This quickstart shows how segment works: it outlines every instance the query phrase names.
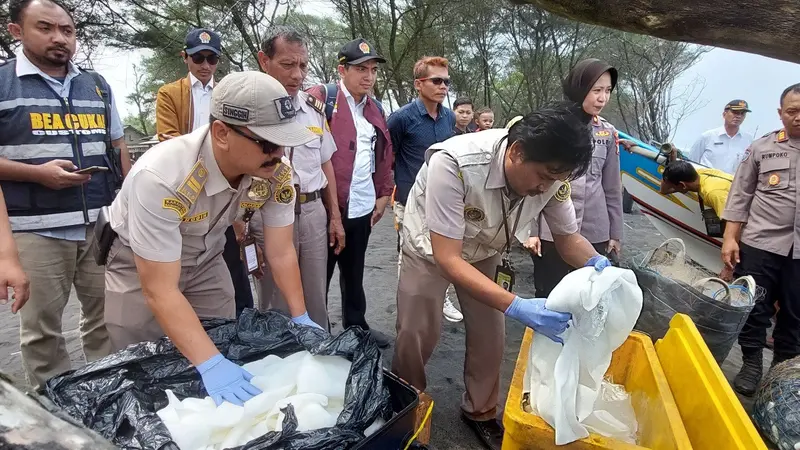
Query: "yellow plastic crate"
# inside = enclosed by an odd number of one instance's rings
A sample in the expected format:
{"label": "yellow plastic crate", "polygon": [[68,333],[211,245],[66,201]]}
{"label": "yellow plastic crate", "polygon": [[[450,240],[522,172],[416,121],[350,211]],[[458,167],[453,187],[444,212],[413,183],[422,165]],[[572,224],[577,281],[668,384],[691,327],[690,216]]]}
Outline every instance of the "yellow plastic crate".
{"label": "yellow plastic crate", "polygon": [[587,438],[562,446],[556,446],[554,430],[541,418],[523,410],[523,382],[533,333],[532,329],[526,329],[508,395],[503,420],[505,431],[502,450],[592,450],[608,449],[621,450],[691,450],[691,445],[650,338],[640,333],[632,332],[625,343],[613,353],[611,364],[607,373],[615,383],[622,384],[631,395],[639,429],[639,446],[594,434]]}
{"label": "yellow plastic crate", "polygon": [[677,314],[670,320],[670,327],[664,338],[660,340],[654,345],[692,445],[695,450],[766,450],[767,448],[742,406],[691,319],[683,314]]}

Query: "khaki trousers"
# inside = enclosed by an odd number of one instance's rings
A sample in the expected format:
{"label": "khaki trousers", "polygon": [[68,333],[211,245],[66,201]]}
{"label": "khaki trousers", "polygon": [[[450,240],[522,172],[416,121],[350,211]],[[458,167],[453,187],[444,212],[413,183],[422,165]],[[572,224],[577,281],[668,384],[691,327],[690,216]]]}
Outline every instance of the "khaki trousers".
{"label": "khaki trousers", "polygon": [[80,329],[83,352],[87,363],[109,355],[110,345],[103,319],[104,300],[103,295],[103,268],[94,263],[92,250],[95,245],[93,226],[87,226],[85,241],[70,241],[45,237],[32,233],[14,233],[21,263],[30,280],[30,299],[20,311],[20,348],[27,380],[36,389],[43,387],[46,380],[71,368],[65,340],[62,333],[62,316],[74,284],[81,307]]}
{"label": "khaki trousers", "polygon": [[[311,319],[325,329],[329,329],[328,315],[326,302],[327,282],[328,235],[327,216],[326,210],[321,200],[318,199],[301,205],[301,214],[297,216],[294,225],[294,245],[297,252],[306,309]],[[274,309],[289,313],[288,305],[274,281],[272,274],[267,264],[264,275],[255,286],[259,296],[259,308],[263,310]]]}
{"label": "khaki trousers", "polygon": [[[437,344],[441,331],[443,301],[449,282],[442,274],[436,265],[408,251],[404,251],[397,294],[397,336],[392,366],[392,371],[419,389],[425,391],[427,385],[425,367]],[[503,357],[505,333],[503,313],[474,299],[457,285],[456,290],[463,314],[466,334],[466,347],[464,371],[465,392],[462,397],[462,409],[467,416],[475,420],[488,420],[496,417],[500,383],[500,368]],[[496,267],[501,261],[500,254],[472,265],[489,278],[493,278]]]}
{"label": "khaki trousers", "polygon": [[[122,244],[119,238],[112,245],[107,261],[105,280],[105,319],[113,351],[118,351],[132,344],[145,341],[153,341],[165,336],[163,331],[153,315],[143,295],[132,249]],[[179,288],[191,305],[199,318],[235,318],[234,290],[229,271],[221,253],[201,264],[181,269]]]}

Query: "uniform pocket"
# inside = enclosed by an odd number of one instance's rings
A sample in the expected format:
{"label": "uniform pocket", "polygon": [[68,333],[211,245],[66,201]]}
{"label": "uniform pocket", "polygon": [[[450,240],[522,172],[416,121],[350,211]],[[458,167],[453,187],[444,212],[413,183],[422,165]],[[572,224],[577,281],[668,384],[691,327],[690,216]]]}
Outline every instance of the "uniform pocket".
{"label": "uniform pocket", "polygon": [[767,191],[780,190],[788,188],[790,174],[791,162],[789,158],[782,158],[778,159],[767,159],[760,162],[758,185],[758,190],[763,191]]}
{"label": "uniform pocket", "polygon": [[599,176],[602,172],[605,164],[606,156],[604,155],[602,156],[593,156],[591,166],[591,174],[595,176]]}

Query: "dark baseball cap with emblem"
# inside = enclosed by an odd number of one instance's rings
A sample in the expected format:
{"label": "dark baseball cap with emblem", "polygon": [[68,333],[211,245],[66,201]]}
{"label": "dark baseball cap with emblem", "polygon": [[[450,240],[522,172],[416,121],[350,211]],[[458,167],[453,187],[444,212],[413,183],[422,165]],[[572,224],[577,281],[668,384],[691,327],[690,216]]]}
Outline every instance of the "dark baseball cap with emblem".
{"label": "dark baseball cap with emblem", "polygon": [[340,64],[351,64],[356,65],[371,60],[375,60],[380,63],[386,63],[385,59],[376,53],[374,47],[370,45],[367,41],[362,38],[358,38],[347,43],[342,47],[338,54],[338,60]]}
{"label": "dark baseball cap with emblem", "polygon": [[219,55],[221,51],[221,40],[218,34],[208,29],[200,28],[202,29],[194,29],[187,34],[185,42],[185,51],[187,55],[191,55],[200,51],[207,50]]}
{"label": "dark baseball cap with emblem", "polygon": [[751,112],[748,105],[746,101],[739,99],[730,101],[725,107],[725,110],[738,111]]}
{"label": "dark baseball cap with emblem", "polygon": [[302,145],[318,138],[318,136],[296,121],[296,112],[293,101],[281,83],[269,75],[256,71],[233,72],[223,78],[213,89],[211,103],[211,115],[216,119],[233,126],[245,127],[258,137],[280,146],[291,147]]}

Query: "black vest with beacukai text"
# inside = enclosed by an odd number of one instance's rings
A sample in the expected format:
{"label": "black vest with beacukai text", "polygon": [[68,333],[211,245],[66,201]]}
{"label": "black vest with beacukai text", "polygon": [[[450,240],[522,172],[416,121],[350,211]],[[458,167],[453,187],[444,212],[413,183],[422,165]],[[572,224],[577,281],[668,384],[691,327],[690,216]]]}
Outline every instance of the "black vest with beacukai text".
{"label": "black vest with beacukai text", "polygon": [[[0,67],[0,157],[20,163],[38,165],[57,159],[70,161],[79,168],[95,166],[109,166],[105,140],[107,116],[101,92],[92,76],[84,71],[72,79],[68,98],[61,98],[39,74],[16,76],[16,60],[9,60]],[[100,207],[112,204],[114,183],[109,172],[98,172],[91,175],[90,181],[81,186],[55,190],[37,183],[0,180],[13,231],[28,231],[47,230],[92,223],[96,220]]]}

